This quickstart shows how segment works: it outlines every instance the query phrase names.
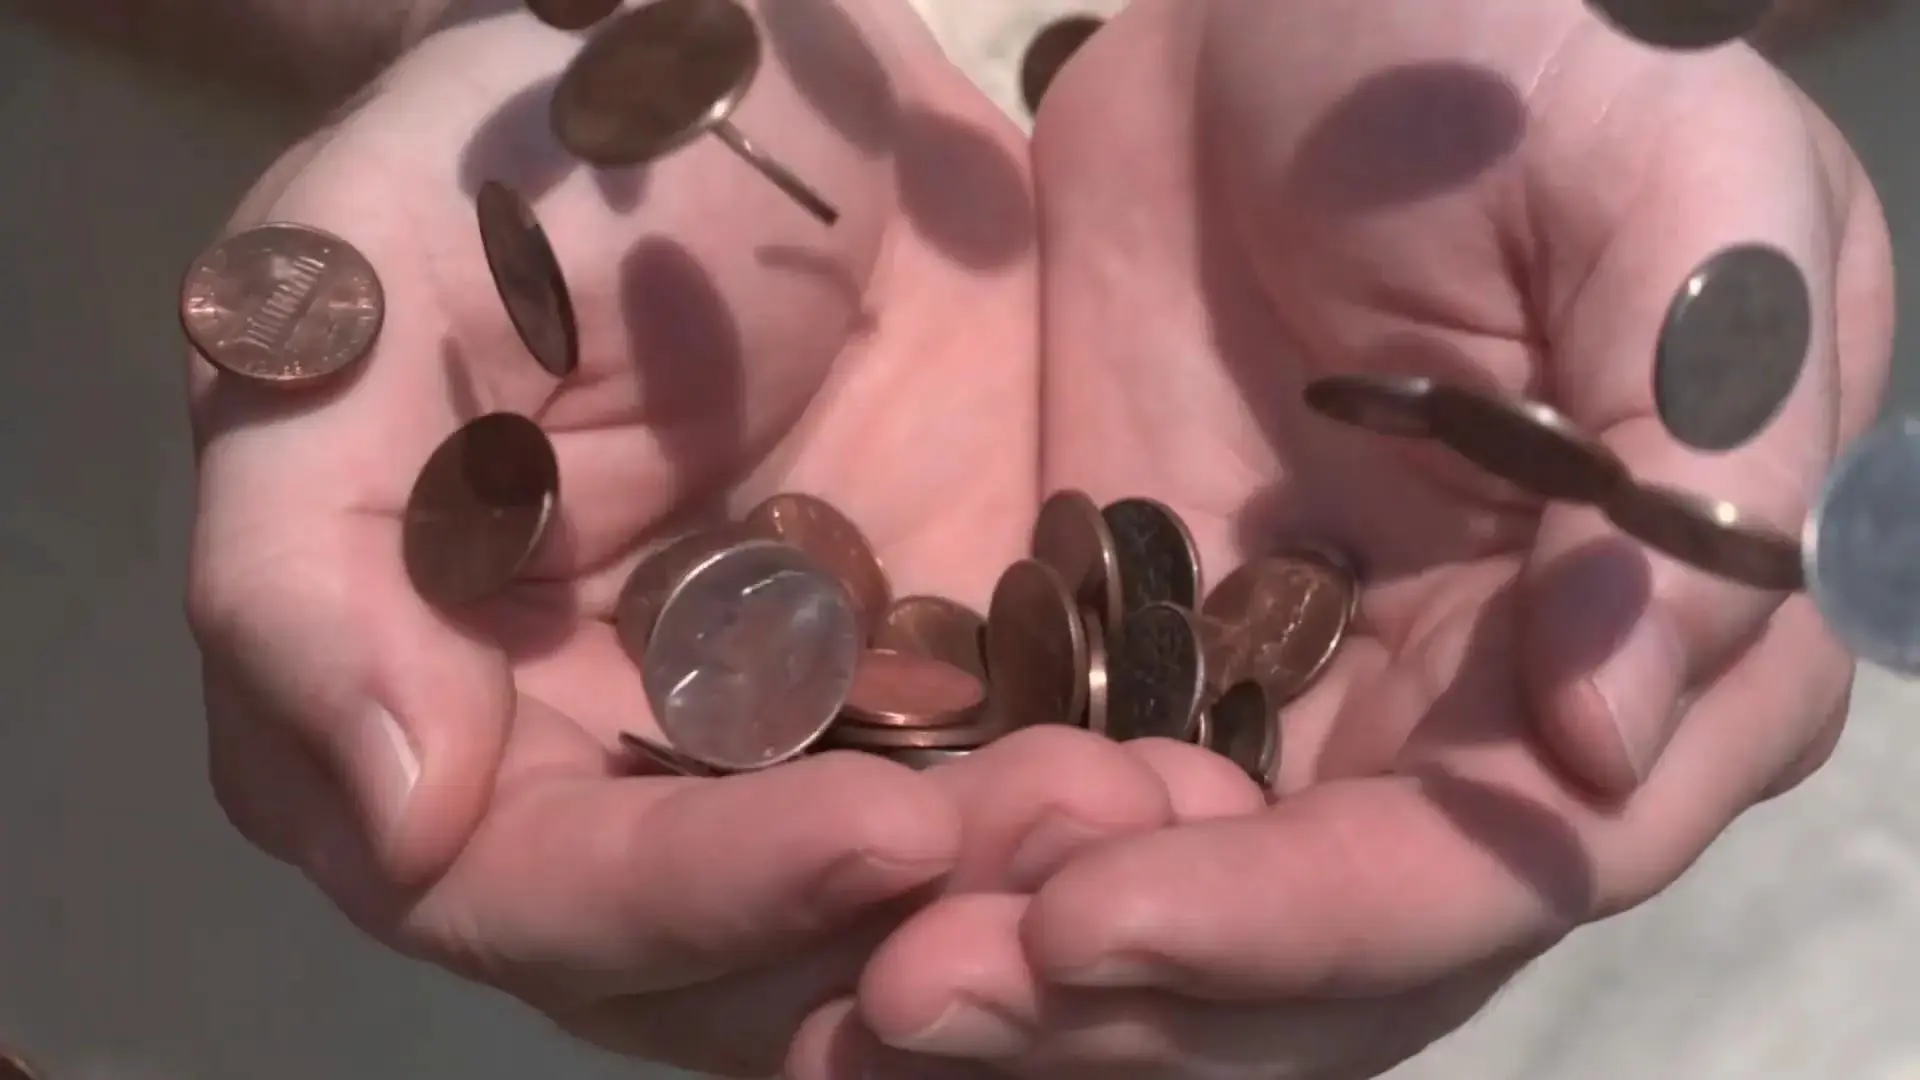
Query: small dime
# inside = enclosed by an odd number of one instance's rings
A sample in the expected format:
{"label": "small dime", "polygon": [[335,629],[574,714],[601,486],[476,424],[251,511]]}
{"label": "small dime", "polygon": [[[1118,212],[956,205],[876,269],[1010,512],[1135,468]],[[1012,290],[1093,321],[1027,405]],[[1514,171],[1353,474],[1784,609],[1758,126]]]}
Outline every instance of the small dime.
{"label": "small dime", "polygon": [[1715,47],[1732,42],[1754,31],[1766,18],[1774,6],[1774,0],[1589,0],[1590,6],[1605,20],[1621,32],[1650,46],[1676,50],[1695,50]]}
{"label": "small dime", "polygon": [[760,538],[756,533],[738,524],[728,523],[670,540],[639,562],[624,585],[615,607],[615,630],[624,651],[637,666],[641,663],[661,609],[678,588],[685,575],[728,548]]}
{"label": "small dime", "polygon": [[987,678],[985,647],[986,621],[982,616],[955,601],[935,596],[914,596],[898,599],[886,612],[872,638],[875,647],[929,657],[957,667],[984,683]]}
{"label": "small dime", "polygon": [[972,749],[956,748],[915,747],[893,749],[886,752],[886,756],[892,761],[914,769],[923,771],[963,759],[971,753]]}
{"label": "small dime", "polygon": [[1278,760],[1280,737],[1278,706],[1259,682],[1248,680],[1231,686],[1208,711],[1207,747],[1232,762],[1264,789],[1272,786]]}
{"label": "small dime", "polygon": [[825,501],[809,495],[790,493],[772,496],[749,512],[743,522],[764,537],[801,549],[841,580],[852,596],[864,640],[869,639],[891,603],[891,584],[884,569],[864,535],[856,525]]}
{"label": "small dime", "polygon": [[1042,724],[1076,724],[1080,718],[1086,699],[1087,644],[1084,625],[1069,589],[1054,569],[1036,560],[1024,560],[1011,565],[996,584],[987,619],[987,652],[993,713],[1011,728]]}
{"label": "small dime", "polygon": [[1207,598],[1201,614],[1231,627],[1246,640],[1247,677],[1262,683],[1278,708],[1299,698],[1322,676],[1339,652],[1356,609],[1357,583],[1349,571],[1328,556],[1302,552],[1253,560],[1226,576]]}
{"label": "small dime", "polygon": [[1109,700],[1108,735],[1117,741],[1158,737],[1190,742],[1195,740],[1203,711],[1211,694],[1202,631],[1191,612],[1169,603],[1155,603],[1130,613],[1109,645],[1108,658]]}
{"label": "small dime", "polygon": [[1189,608],[1197,605],[1201,589],[1199,557],[1191,534],[1183,521],[1168,506],[1154,500],[1135,498],[1111,503],[1102,513],[1112,534],[1118,559],[1124,617],[1150,604],[1166,602]]}
{"label": "small dime", "polygon": [[1082,610],[1080,614],[1087,641],[1087,701],[1085,709],[1085,727],[1097,734],[1107,734],[1109,725],[1108,715],[1109,687],[1106,635],[1099,618],[1090,611]]}
{"label": "small dime", "polygon": [[620,745],[632,760],[670,774],[689,777],[712,778],[722,774],[660,742],[630,732],[622,732],[619,736]]}
{"label": "small dime", "polygon": [[1633,484],[1604,506],[1608,518],[1626,534],[1673,558],[1715,576],[1768,591],[1794,592],[1804,585],[1801,548],[1796,538],[1766,526],[1747,522],[1733,505],[1656,485]]}
{"label": "small dime", "polygon": [[1812,303],[1807,280],[1790,256],[1768,245],[1744,244],[1719,251],[1691,273],[1674,297],[1658,341],[1654,375],[1654,399],[1664,428],[1680,442],[1705,451],[1728,451],[1749,442],[1779,414],[1800,378],[1811,343]]}
{"label": "small dime", "polygon": [[1030,115],[1037,115],[1045,93],[1066,62],[1106,23],[1102,17],[1090,14],[1078,14],[1055,19],[1038,31],[1028,44],[1022,59],[1019,79],[1023,102]]}
{"label": "small dime", "polygon": [[1114,536],[1098,504],[1083,492],[1063,489],[1049,497],[1040,508],[1030,540],[1032,557],[1051,566],[1067,584],[1079,604],[1093,610],[1108,627],[1117,626],[1123,614],[1121,572]]}
{"label": "small dime", "polygon": [[181,320],[187,339],[202,356],[227,373],[257,383],[297,388],[330,378],[365,359],[378,337],[385,318],[385,297],[380,280],[368,259],[344,239],[306,226],[278,223],[251,228],[222,240],[197,258],[185,275],[181,291]]}
{"label": "small dime", "polygon": [[604,25],[576,55],[557,84],[551,102],[552,127],[561,145],[585,162],[603,168],[634,166],[666,156],[714,129],[729,116],[756,76],[762,57],[761,36],[748,10],[732,0],[656,0],[628,10]]}
{"label": "small dime", "polygon": [[986,690],[982,681],[961,669],[934,658],[885,649],[869,648],[860,660],[844,710],[846,721],[874,727],[916,729],[950,727],[969,722],[984,707]]}
{"label": "small dime", "polygon": [[493,413],[466,423],[434,451],[414,483],[402,520],[402,556],[412,584],[421,597],[442,610],[458,608],[492,596],[509,585],[535,551],[549,524],[559,493],[559,465],[550,441],[535,421],[512,413]]}
{"label": "small dime", "polygon": [[567,31],[584,30],[612,15],[620,6],[621,0],[527,0],[528,9],[540,20],[550,26]]}
{"label": "small dime", "polygon": [[1543,500],[1599,504],[1631,480],[1627,469],[1615,454],[1577,429],[1569,420],[1544,403],[1499,397],[1449,385],[1436,386],[1430,401],[1434,437],[1454,452],[1493,475]]}
{"label": "small dime", "polygon": [[579,350],[577,324],[568,288],[548,238],[524,198],[507,186],[489,181],[477,192],[476,209],[484,253],[508,316],[528,350],[542,367],[557,377],[566,377],[577,368]]}
{"label": "small dime", "polygon": [[1806,526],[1805,574],[1809,591],[1835,635],[1861,659],[1905,676],[1920,675],[1920,420],[1904,416],[1884,422],[1848,448],[1829,475]]}
{"label": "small dime", "polygon": [[1318,378],[1304,390],[1304,402],[1316,412],[1332,420],[1384,436],[1420,439],[1433,437],[1430,403],[1436,385],[1431,379],[1417,376],[1385,376],[1346,374]]}
{"label": "small dime", "polygon": [[818,742],[845,704],[864,645],[855,611],[843,584],[800,549],[764,540],[734,545],[711,555],[687,573],[661,607],[641,665],[642,681],[664,737],[680,752],[720,771],[737,772],[764,768],[797,757]]}

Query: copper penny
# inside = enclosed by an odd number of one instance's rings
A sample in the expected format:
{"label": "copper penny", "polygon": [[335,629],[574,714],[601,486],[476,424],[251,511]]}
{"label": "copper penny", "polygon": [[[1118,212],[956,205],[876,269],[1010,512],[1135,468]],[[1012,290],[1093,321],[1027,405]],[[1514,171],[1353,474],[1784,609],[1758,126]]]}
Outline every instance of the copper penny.
{"label": "copper penny", "polygon": [[378,337],[386,314],[383,287],[370,261],[346,240],[311,227],[277,222],[249,229],[220,241],[197,258],[182,281],[180,313],[185,334],[198,353],[223,371],[252,382],[296,388],[330,378],[365,359]]}
{"label": "copper penny", "polygon": [[1129,614],[1108,646],[1109,703],[1108,734],[1117,741],[1156,737],[1193,742],[1210,692],[1202,631],[1191,612],[1170,603],[1154,603]]}
{"label": "copper penny", "polygon": [[665,744],[630,732],[622,732],[619,736],[620,746],[632,760],[673,775],[704,778],[712,778],[721,774],[694,759],[682,754]]}
{"label": "copper penny", "polygon": [[947,598],[934,596],[914,596],[899,599],[888,608],[873,636],[874,647],[930,657],[957,667],[984,683],[987,678],[985,654],[985,619],[973,610]]}
{"label": "copper penny", "polygon": [[1036,33],[1029,43],[1023,55],[1019,75],[1022,99],[1030,115],[1037,115],[1045,93],[1059,72],[1071,58],[1105,23],[1105,19],[1093,14],[1077,14],[1055,19]]}
{"label": "copper penny", "polygon": [[1326,418],[1380,435],[1403,438],[1431,438],[1434,432],[1431,403],[1435,387],[1434,381],[1426,377],[1344,374],[1320,378],[1311,383],[1304,392],[1305,404]]}
{"label": "copper penny", "polygon": [[1805,582],[1801,545],[1796,538],[1762,524],[1750,523],[1733,505],[1661,486],[1632,484],[1604,506],[1608,518],[1627,535],[1679,561],[1713,575],[1763,590],[1789,592],[1801,590]]}
{"label": "copper penny", "polygon": [[1232,685],[1207,712],[1208,727],[1205,746],[1232,762],[1264,789],[1273,785],[1279,750],[1279,731],[1278,708],[1265,688],[1257,681],[1247,680]]}
{"label": "copper penny", "polygon": [[1118,558],[1123,612],[1129,614],[1151,604],[1165,602],[1192,609],[1198,602],[1201,589],[1199,556],[1191,534],[1183,521],[1169,507],[1155,500],[1134,498],[1111,503],[1102,513],[1112,534]]}
{"label": "copper penny", "polygon": [[1455,453],[1502,480],[1544,500],[1590,504],[1603,502],[1631,479],[1625,464],[1611,451],[1583,433],[1558,412],[1543,403],[1499,397],[1449,385],[1437,385],[1429,401],[1434,437]]}
{"label": "copper penny", "polygon": [[556,377],[566,377],[577,368],[579,352],[577,324],[569,291],[554,252],[531,208],[518,193],[500,183],[488,181],[476,195],[476,211],[483,248],[494,281],[510,320],[528,350],[542,367]]}
{"label": "copper penny", "polygon": [[555,28],[568,31],[584,30],[605,19],[619,9],[621,0],[527,0],[528,9],[541,21]]}
{"label": "copper penny", "polygon": [[972,751],[966,748],[941,748],[920,747],[892,749],[886,752],[888,759],[911,768],[922,771],[959,761],[968,756]]}
{"label": "copper penny", "polygon": [[814,496],[787,492],[765,500],[746,515],[745,524],[761,535],[803,550],[842,581],[853,600],[864,638],[870,639],[891,602],[891,584],[883,567],[860,528],[828,503]]}
{"label": "copper penny", "polygon": [[913,749],[971,750],[987,745],[1012,732],[1015,728],[990,707],[973,709],[962,722],[936,726],[888,726],[858,722],[849,715],[831,728],[822,744],[827,747],[889,753]]}
{"label": "copper penny", "polygon": [[1201,611],[1208,618],[1233,627],[1244,638],[1247,677],[1260,682],[1279,707],[1297,699],[1313,686],[1338,655],[1355,610],[1355,580],[1321,558],[1303,555],[1285,555],[1253,560],[1226,576],[1208,597]]}
{"label": "copper penny", "polygon": [[1022,560],[1009,567],[996,585],[987,619],[987,650],[993,713],[1011,727],[1078,723],[1086,702],[1087,643],[1083,624],[1069,588],[1054,569],[1036,560]]}
{"label": "copper penny", "polygon": [[896,728],[924,728],[947,727],[965,723],[985,704],[985,687],[981,680],[955,666],[931,657],[872,647],[862,654],[844,710],[847,721],[873,726]]}
{"label": "copper penny", "polygon": [[559,465],[550,441],[535,421],[512,413],[493,413],[463,425],[433,452],[416,480],[405,509],[402,528],[402,554],[407,573],[420,597],[443,609],[459,608],[494,595],[511,583],[535,551],[551,519],[559,494]]}
{"label": "copper penny", "polygon": [[1085,713],[1085,725],[1091,732],[1105,735],[1108,730],[1108,700],[1109,696],[1106,636],[1099,618],[1091,611],[1082,610],[1080,614],[1087,641],[1087,701]]}
{"label": "copper penny", "polygon": [[625,652],[637,666],[642,661],[661,608],[678,587],[684,576],[716,554],[736,545],[760,539],[753,531],[734,523],[726,524],[678,537],[667,542],[641,560],[629,576],[616,603],[615,616],[616,633]]}
{"label": "copper penny", "polygon": [[1093,610],[1107,627],[1117,626],[1123,614],[1121,572],[1114,536],[1098,504],[1082,491],[1062,490],[1045,500],[1037,517],[1030,541],[1032,557],[1051,566],[1064,580],[1080,605]]}

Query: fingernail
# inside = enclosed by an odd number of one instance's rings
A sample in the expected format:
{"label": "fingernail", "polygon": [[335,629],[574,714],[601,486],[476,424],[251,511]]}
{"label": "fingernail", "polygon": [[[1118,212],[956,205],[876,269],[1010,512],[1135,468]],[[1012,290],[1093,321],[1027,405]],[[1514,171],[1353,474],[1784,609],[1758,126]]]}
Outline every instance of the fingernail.
{"label": "fingernail", "polygon": [[935,1022],[912,1036],[890,1041],[897,1049],[938,1056],[993,1060],[1015,1057],[1024,1051],[1029,1041],[1025,1028],[1009,1016],[977,1000],[962,996],[956,999]]}
{"label": "fingernail", "polygon": [[1091,824],[1056,810],[1048,813],[1028,831],[1018,844],[1006,867],[1005,876],[1007,887],[1015,891],[1026,891],[1036,888],[1083,848],[1109,835],[1112,829]]}
{"label": "fingernail", "polygon": [[382,834],[388,834],[400,827],[421,774],[420,759],[411,739],[390,711],[375,704],[364,714],[361,725],[358,761],[365,778],[363,796],[370,826]]}
{"label": "fingernail", "polygon": [[1658,612],[1650,612],[1637,621],[1620,648],[1603,664],[1594,677],[1594,687],[1605,704],[1619,740],[1626,763],[1638,780],[1645,781],[1672,737],[1683,712],[1676,707],[1685,676],[1681,644],[1669,618]]}

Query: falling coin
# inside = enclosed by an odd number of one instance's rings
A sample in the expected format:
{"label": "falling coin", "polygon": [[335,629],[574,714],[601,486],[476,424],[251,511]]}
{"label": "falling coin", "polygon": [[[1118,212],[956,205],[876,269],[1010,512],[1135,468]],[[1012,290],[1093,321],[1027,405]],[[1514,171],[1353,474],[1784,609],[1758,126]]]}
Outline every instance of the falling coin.
{"label": "falling coin", "polygon": [[1802,553],[1795,538],[1762,525],[1748,523],[1733,505],[1660,486],[1631,484],[1603,507],[1609,519],[1626,534],[1677,560],[1718,577],[1768,591],[1796,591],[1804,585]]}
{"label": "falling coin", "polygon": [[366,358],[378,337],[384,321],[385,299],[380,279],[368,259],[344,239],[306,226],[280,223],[251,228],[220,241],[197,258],[183,278],[180,313],[183,329],[194,349],[221,370],[248,381],[285,387],[306,386],[335,376]]}
{"label": "falling coin", "polygon": [[1066,63],[1106,22],[1103,18],[1088,13],[1057,18],[1037,32],[1028,45],[1022,59],[1019,80],[1023,101],[1030,115],[1037,115],[1045,93]]}
{"label": "falling coin", "polygon": [[1623,33],[1649,46],[1677,50],[1699,50],[1727,44],[1749,34],[1762,23],[1773,7],[1772,0],[1589,0],[1590,6],[1606,21]]}
{"label": "falling coin", "polygon": [[1430,378],[1410,376],[1380,376],[1350,374],[1324,377],[1311,383],[1304,392],[1305,403],[1316,412],[1334,421],[1384,436],[1421,439],[1432,437],[1434,432],[1431,414],[1431,400],[1436,386]]}
{"label": "falling coin", "polygon": [[444,610],[458,608],[496,594],[511,583],[538,546],[554,511],[559,491],[559,468],[551,442],[534,421],[512,413],[493,413],[468,422],[433,452],[416,480],[403,515],[402,542],[404,564],[416,591],[429,603]]}
{"label": "falling coin", "polygon": [[702,778],[714,778],[721,774],[701,763],[680,753],[667,745],[629,732],[622,732],[619,736],[620,745],[633,759],[647,763],[658,769],[674,775]]}
{"label": "falling coin", "polygon": [[1203,636],[1191,613],[1170,603],[1155,603],[1129,613],[1108,648],[1108,735],[1118,741],[1157,737],[1192,742],[1210,691]]}
{"label": "falling coin", "polygon": [[840,578],[853,597],[864,639],[870,638],[891,603],[891,584],[881,564],[860,529],[842,513],[821,499],[809,495],[789,493],[776,495],[762,502],[746,515],[744,523],[765,537],[804,550],[831,573]]}
{"label": "falling coin", "polygon": [[1277,706],[1258,681],[1244,681],[1231,686],[1208,712],[1209,726],[1207,747],[1235,764],[1264,789],[1273,783],[1279,748],[1279,727]]}
{"label": "falling coin", "polygon": [[1882,423],[1847,449],[1830,474],[1807,522],[1805,537],[1805,576],[1809,590],[1831,630],[1859,658],[1905,676],[1920,675],[1920,420],[1902,416]]}
{"label": "falling coin", "polygon": [[612,15],[620,6],[621,0],[527,0],[528,9],[541,21],[555,28],[568,31],[584,30]]}
{"label": "falling coin", "polygon": [[1080,614],[1087,641],[1087,703],[1085,709],[1085,727],[1097,734],[1106,734],[1109,726],[1108,714],[1109,684],[1107,658],[1106,635],[1099,617],[1092,612],[1083,609]]}
{"label": "falling coin", "polygon": [[1807,280],[1790,256],[1768,245],[1744,244],[1719,251],[1690,274],[1674,297],[1658,342],[1654,374],[1654,399],[1663,426],[1678,441],[1705,451],[1728,451],[1749,442],[1778,415],[1800,378],[1812,340],[1812,302]]}
{"label": "falling coin", "polygon": [[1087,645],[1084,627],[1070,590],[1053,568],[1035,560],[1024,560],[1009,566],[994,590],[987,621],[987,648],[992,710],[1013,727],[1078,723],[1086,700]]}
{"label": "falling coin", "polygon": [[529,352],[549,373],[562,378],[572,373],[578,364],[577,324],[568,288],[549,240],[526,201],[509,187],[490,181],[481,187],[475,202],[484,253],[508,316]]}
{"label": "falling coin", "polygon": [[1192,536],[1184,523],[1170,508],[1154,500],[1135,498],[1112,503],[1103,510],[1117,552],[1124,611],[1128,615],[1152,603],[1166,602],[1189,608],[1196,606],[1201,589],[1199,558]]}
{"label": "falling coin", "polygon": [[1310,555],[1268,557],[1247,563],[1224,578],[1203,603],[1202,615],[1234,629],[1246,642],[1247,677],[1260,682],[1279,708],[1299,698],[1318,681],[1339,653],[1355,610],[1356,583],[1336,566]]}
{"label": "falling coin", "polygon": [[615,613],[616,633],[625,653],[637,665],[642,663],[660,611],[687,574],[728,548],[760,538],[757,533],[738,524],[726,524],[675,538],[641,560],[629,576],[616,602]]}
{"label": "falling coin", "polygon": [[987,679],[985,652],[986,619],[967,607],[949,599],[933,596],[915,596],[898,599],[888,610],[872,638],[875,647],[926,656],[957,667],[983,682]]}
{"label": "falling coin", "polygon": [[783,165],[761,152],[730,120],[756,77],[762,58],[762,39],[750,13],[735,0],[655,0],[628,10],[604,26],[578,53],[557,84],[551,103],[551,121],[559,142],[582,160],[600,168],[627,167],[661,159],[709,133],[824,224],[833,225],[840,213]]}
{"label": "falling coin", "polygon": [[1504,481],[1544,500],[1591,504],[1602,502],[1630,480],[1627,468],[1614,453],[1582,433],[1561,414],[1542,403],[1497,397],[1450,385],[1437,385],[1430,400],[1434,437],[1457,454]]}
{"label": "falling coin", "polygon": [[844,586],[801,549],[769,541],[752,541],[718,551],[686,573],[660,609],[641,664],[642,681],[662,733],[674,748],[714,769],[731,772],[760,769],[797,757],[816,743],[837,717],[851,688],[864,643],[855,611]]}
{"label": "falling coin", "polygon": [[1032,557],[1051,566],[1065,581],[1080,605],[1093,609],[1107,627],[1118,626],[1123,613],[1121,571],[1114,536],[1098,504],[1082,491],[1064,490],[1047,497],[1038,514],[1030,542]]}
{"label": "falling coin", "polygon": [[933,658],[885,649],[870,649],[861,657],[844,709],[847,721],[874,727],[919,729],[949,727],[968,722],[985,704],[985,686],[979,679],[956,667]]}

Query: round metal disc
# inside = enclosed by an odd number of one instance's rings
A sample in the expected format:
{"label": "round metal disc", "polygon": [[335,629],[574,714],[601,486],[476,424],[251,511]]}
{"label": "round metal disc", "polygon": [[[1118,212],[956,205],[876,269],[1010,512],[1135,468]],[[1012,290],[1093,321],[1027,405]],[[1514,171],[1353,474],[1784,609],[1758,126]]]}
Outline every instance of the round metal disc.
{"label": "round metal disc", "polygon": [[1074,593],[1077,603],[1094,611],[1106,626],[1117,626],[1124,611],[1120,564],[1114,537],[1098,504],[1082,491],[1062,490],[1045,499],[1037,517],[1030,541],[1032,557],[1053,567]]}
{"label": "round metal disc", "polygon": [[963,670],[928,656],[871,647],[862,655],[844,710],[846,721],[885,728],[940,728],[967,723],[985,706],[985,684]]}
{"label": "round metal disc", "polygon": [[1356,582],[1337,567],[1316,557],[1299,555],[1264,558],[1246,564],[1225,577],[1207,598],[1201,611],[1207,618],[1238,627],[1248,641],[1247,677],[1262,683],[1278,708],[1298,699],[1318,681],[1339,653],[1355,610]]}
{"label": "round metal disc", "polygon": [[1604,506],[1608,518],[1626,534],[1677,560],[1721,578],[1770,591],[1794,592],[1804,585],[1801,546],[1795,538],[1768,527],[1747,522],[1733,505],[1661,486],[1636,484],[1629,487]]}
{"label": "round metal disc", "polygon": [[385,296],[379,277],[366,257],[343,238],[306,226],[276,222],[245,230],[219,242],[195,259],[182,281],[180,315],[184,332],[194,349],[222,371],[255,383],[297,387],[329,379],[364,360],[378,338],[385,316]]}
{"label": "round metal disc", "polygon": [[1108,648],[1108,734],[1117,741],[1156,737],[1191,742],[1208,692],[1201,635],[1190,612],[1169,603],[1155,603],[1129,613]]}
{"label": "round metal disc", "polygon": [[1589,0],[1590,6],[1606,21],[1625,34],[1653,47],[1681,50],[1706,49],[1726,44],[1745,36],[1757,28],[1774,7],[1772,0]]}
{"label": "round metal disc", "polygon": [[1450,385],[1438,385],[1429,399],[1434,437],[1457,454],[1495,476],[1543,500],[1593,504],[1604,500],[1631,480],[1627,467],[1608,449],[1583,433],[1561,414],[1543,403],[1498,397]]}
{"label": "round metal disc", "polygon": [[717,527],[677,537],[665,543],[639,561],[623,586],[615,606],[615,628],[617,637],[629,658],[638,666],[642,661],[661,609],[679,586],[685,575],[727,548],[761,538],[754,532],[734,523],[727,523]]}
{"label": "round metal disc", "polygon": [[1088,644],[1087,687],[1087,701],[1085,711],[1085,727],[1097,734],[1106,734],[1109,726],[1109,691],[1106,634],[1098,617],[1083,609],[1080,613]]}
{"label": "round metal disc", "polygon": [[1414,376],[1384,376],[1348,374],[1324,377],[1311,383],[1304,392],[1305,403],[1316,412],[1334,421],[1386,436],[1404,438],[1432,438],[1431,398],[1436,387],[1432,379]]}
{"label": "round metal disc", "polygon": [[891,586],[888,576],[861,530],[847,517],[824,500],[808,495],[787,492],[765,500],[746,515],[743,524],[770,539],[799,548],[840,579],[852,596],[864,638],[868,640],[891,604]]}
{"label": "round metal disc", "polygon": [[1148,605],[1162,601],[1191,609],[1198,603],[1201,589],[1199,556],[1190,531],[1176,513],[1162,503],[1148,499],[1133,498],[1112,503],[1102,511],[1113,538],[1118,559],[1123,611],[1128,615]]}
{"label": "round metal disc", "polygon": [[559,494],[559,469],[553,446],[535,421],[513,413],[493,413],[466,423],[436,449],[416,479],[404,513],[402,533],[403,562],[420,597],[443,609],[458,608],[496,594],[511,583],[534,552],[546,530]]}
{"label": "round metal disc", "polygon": [[1808,590],[1834,633],[1859,658],[1905,676],[1920,676],[1920,420],[1902,416],[1882,423],[1847,449],[1830,474],[1808,520],[1804,541],[1805,574]]}
{"label": "round metal disc", "polygon": [[484,253],[509,318],[527,348],[541,366],[556,377],[567,377],[577,368],[579,350],[577,324],[568,288],[549,240],[526,201],[512,189],[491,180],[481,187],[475,202]]}
{"label": "round metal disc", "polygon": [[642,681],[664,737],[676,750],[718,770],[737,772],[764,768],[799,756],[815,744],[837,717],[848,696],[864,646],[855,612],[843,585],[801,550],[769,541],[753,541],[726,548],[691,570],[662,607],[641,666]]}
{"label": "round metal disc", "polygon": [[1078,14],[1056,19],[1039,30],[1028,44],[1022,59],[1019,76],[1022,99],[1030,115],[1037,115],[1045,93],[1059,72],[1073,55],[1105,24],[1105,19],[1092,14]]}
{"label": "round metal disc", "polygon": [[890,760],[916,770],[924,771],[961,760],[968,756],[973,750],[965,748],[899,748],[886,751],[886,757]]}
{"label": "round metal disc", "polygon": [[1812,302],[1807,280],[1791,257],[1774,247],[1754,244],[1728,248],[1713,255],[1690,275],[1675,295],[1658,342],[1653,384],[1656,407],[1665,429],[1680,442],[1705,451],[1729,451],[1752,440],[1779,414],[1800,379],[1812,340]]}
{"label": "round metal disc", "polygon": [[527,0],[528,9],[540,20],[550,26],[567,31],[577,31],[586,29],[612,15],[620,6],[621,0]]}
{"label": "round metal disc", "polygon": [[983,617],[963,605],[943,597],[915,596],[898,599],[886,612],[872,638],[875,647],[926,656],[954,666],[984,682],[987,677],[985,654],[986,621]]}
{"label": "round metal disc", "polygon": [[680,776],[710,778],[720,774],[694,759],[689,758],[663,743],[628,732],[623,732],[618,736],[621,747],[631,760],[651,766],[654,770]]}
{"label": "round metal disc", "polygon": [[1231,761],[1263,788],[1271,786],[1278,756],[1279,742],[1278,706],[1259,682],[1249,680],[1232,685],[1209,710],[1208,748]]}
{"label": "round metal disc", "polygon": [[1077,724],[1085,704],[1087,651],[1084,627],[1068,587],[1051,567],[1032,559],[1010,565],[995,587],[987,620],[987,651],[993,712],[1013,728],[1044,724]]}
{"label": "round metal disc", "polygon": [[605,168],[634,166],[664,157],[711,130],[730,115],[756,76],[762,53],[761,36],[749,12],[734,0],[654,0],[629,10],[605,24],[581,50],[560,78],[551,102],[551,120],[556,137],[565,148],[589,164]]}

